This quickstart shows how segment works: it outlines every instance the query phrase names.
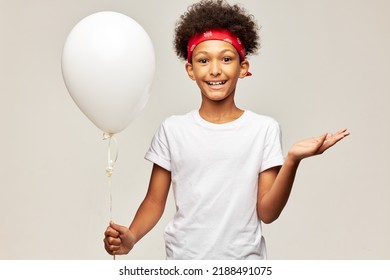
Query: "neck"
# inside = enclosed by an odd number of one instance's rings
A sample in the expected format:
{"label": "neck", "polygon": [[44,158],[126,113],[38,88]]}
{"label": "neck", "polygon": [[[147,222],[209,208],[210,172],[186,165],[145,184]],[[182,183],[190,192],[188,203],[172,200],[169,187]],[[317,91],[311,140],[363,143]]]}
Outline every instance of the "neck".
{"label": "neck", "polygon": [[211,103],[202,101],[201,108],[200,106],[199,112],[200,116],[207,121],[212,123],[221,124],[233,121],[240,117],[244,112],[244,110],[240,109],[236,106],[234,102],[229,104]]}

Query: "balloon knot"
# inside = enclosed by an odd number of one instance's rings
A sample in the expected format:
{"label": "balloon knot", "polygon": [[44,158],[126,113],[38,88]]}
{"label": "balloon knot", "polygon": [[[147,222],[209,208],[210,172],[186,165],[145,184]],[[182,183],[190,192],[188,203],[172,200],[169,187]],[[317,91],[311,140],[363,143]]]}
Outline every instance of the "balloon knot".
{"label": "balloon knot", "polygon": [[114,169],[112,166],[110,166],[106,168],[106,175],[107,177],[111,177],[113,173]]}
{"label": "balloon knot", "polygon": [[105,140],[111,138],[114,134],[115,133],[104,132],[103,135],[103,140]]}

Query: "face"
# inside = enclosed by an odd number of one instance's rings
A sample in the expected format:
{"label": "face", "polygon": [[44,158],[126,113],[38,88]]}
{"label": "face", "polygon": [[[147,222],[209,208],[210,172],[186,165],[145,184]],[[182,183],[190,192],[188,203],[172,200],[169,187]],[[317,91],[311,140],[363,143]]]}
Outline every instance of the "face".
{"label": "face", "polygon": [[193,52],[192,59],[192,63],[186,63],[186,69],[189,77],[196,82],[201,91],[203,100],[216,101],[221,101],[227,99],[233,99],[238,79],[245,77],[249,67],[249,63],[245,60],[240,63],[240,57],[236,49],[229,43],[218,40],[208,40],[197,45]]}

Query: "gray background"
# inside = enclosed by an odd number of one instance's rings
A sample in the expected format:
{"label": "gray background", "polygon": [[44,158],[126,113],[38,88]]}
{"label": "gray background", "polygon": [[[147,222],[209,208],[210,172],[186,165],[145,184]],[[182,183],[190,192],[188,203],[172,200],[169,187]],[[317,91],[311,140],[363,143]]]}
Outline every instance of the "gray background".
{"label": "gray background", "polygon": [[[152,165],[142,158],[159,123],[168,115],[184,113],[198,107],[200,99],[197,87],[186,75],[183,63],[176,58],[172,46],[174,23],[192,1],[68,0],[1,0],[0,5],[0,133],[0,259],[110,259],[103,249],[103,234],[109,219],[109,189],[105,175],[107,144],[102,138],[102,134],[78,109],[67,92],[61,74],[61,53],[66,37],[77,22],[95,12],[109,10],[124,13],[139,22],[149,34],[155,46],[157,68],[148,105],[138,118],[125,130],[117,135],[119,143],[119,157],[113,177],[113,219],[118,223],[128,225],[145,194]],[[322,156],[306,160],[302,164],[289,202],[278,221],[263,227],[270,259],[389,259],[390,255],[389,152],[390,58],[390,1],[381,0],[364,1],[342,0],[252,1],[242,0],[242,4],[255,16],[261,26],[262,47],[258,55],[250,58],[252,77],[239,81],[236,103],[241,107],[274,117],[282,125],[284,152],[297,140],[348,127],[352,135]],[[175,210],[171,195],[164,216],[154,230],[138,243],[132,253],[119,259],[165,259],[163,229]]]}

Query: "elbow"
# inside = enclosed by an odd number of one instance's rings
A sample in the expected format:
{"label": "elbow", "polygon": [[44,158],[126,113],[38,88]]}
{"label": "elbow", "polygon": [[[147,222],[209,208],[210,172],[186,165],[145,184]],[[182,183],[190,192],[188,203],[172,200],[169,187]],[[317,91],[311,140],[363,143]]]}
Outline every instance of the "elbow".
{"label": "elbow", "polygon": [[273,206],[272,204],[271,208],[269,205],[263,203],[258,205],[257,210],[258,216],[262,223],[263,222],[265,224],[270,224],[274,222],[274,221],[278,219],[282,211],[282,209]]}
{"label": "elbow", "polygon": [[265,224],[270,224],[274,222],[277,218],[270,219],[266,218],[268,219],[263,219],[262,217],[261,221]]}
{"label": "elbow", "polygon": [[277,220],[280,214],[279,212],[279,214],[269,215],[260,215],[260,220],[265,224],[270,224],[274,222],[276,220]]}

